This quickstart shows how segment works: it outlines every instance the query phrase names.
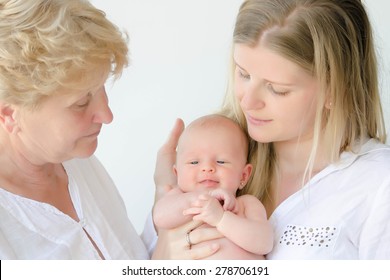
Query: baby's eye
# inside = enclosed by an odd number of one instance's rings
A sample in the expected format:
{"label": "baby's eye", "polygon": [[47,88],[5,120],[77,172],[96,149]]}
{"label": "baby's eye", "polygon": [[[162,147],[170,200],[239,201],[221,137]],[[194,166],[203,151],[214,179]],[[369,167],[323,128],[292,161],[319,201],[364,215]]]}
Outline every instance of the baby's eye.
{"label": "baby's eye", "polygon": [[217,163],[220,164],[224,164],[225,162],[226,161],[218,160]]}
{"label": "baby's eye", "polygon": [[191,165],[195,165],[199,163],[198,161],[193,161],[189,162]]}

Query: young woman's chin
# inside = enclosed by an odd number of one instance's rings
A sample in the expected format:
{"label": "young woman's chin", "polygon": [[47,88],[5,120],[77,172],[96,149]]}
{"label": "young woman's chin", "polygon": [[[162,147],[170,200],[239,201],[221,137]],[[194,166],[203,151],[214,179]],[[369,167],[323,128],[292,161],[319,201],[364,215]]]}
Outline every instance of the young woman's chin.
{"label": "young woman's chin", "polygon": [[264,133],[257,131],[253,131],[249,129],[248,132],[250,137],[254,140],[260,143],[269,143],[274,141],[276,139],[274,139],[265,133]]}

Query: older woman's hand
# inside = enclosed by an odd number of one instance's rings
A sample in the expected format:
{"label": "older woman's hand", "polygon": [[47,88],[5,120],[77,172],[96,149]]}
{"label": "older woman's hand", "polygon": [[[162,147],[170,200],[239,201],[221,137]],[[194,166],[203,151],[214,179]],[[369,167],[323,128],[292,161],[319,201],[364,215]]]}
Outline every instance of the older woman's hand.
{"label": "older woman's hand", "polygon": [[176,149],[179,138],[184,129],[184,123],[181,119],[177,119],[173,128],[170,133],[168,138],[165,144],[158,151],[155,169],[154,175],[154,179],[156,187],[156,200],[158,200],[162,195],[166,193],[168,186],[176,185],[177,183],[176,177],[173,172],[173,166],[176,160]]}
{"label": "older woman's hand", "polygon": [[[201,259],[212,255],[219,249],[219,245],[215,243],[208,244],[203,246],[200,242],[221,238],[224,236],[215,228],[198,227],[203,223],[198,221],[192,221],[173,230],[163,230],[159,231],[159,237],[152,259]],[[195,248],[190,248],[196,244],[200,244]]]}

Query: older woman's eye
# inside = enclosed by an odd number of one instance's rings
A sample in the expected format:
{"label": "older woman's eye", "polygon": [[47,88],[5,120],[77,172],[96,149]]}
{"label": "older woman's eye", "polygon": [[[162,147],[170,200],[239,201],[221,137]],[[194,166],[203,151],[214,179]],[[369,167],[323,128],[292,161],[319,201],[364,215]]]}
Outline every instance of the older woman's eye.
{"label": "older woman's eye", "polygon": [[87,107],[89,105],[90,101],[88,99],[87,101],[80,103],[76,104],[77,107],[82,108]]}
{"label": "older woman's eye", "polygon": [[92,96],[91,92],[90,94],[89,92],[88,94],[73,105],[78,108],[83,108],[88,106],[91,100]]}

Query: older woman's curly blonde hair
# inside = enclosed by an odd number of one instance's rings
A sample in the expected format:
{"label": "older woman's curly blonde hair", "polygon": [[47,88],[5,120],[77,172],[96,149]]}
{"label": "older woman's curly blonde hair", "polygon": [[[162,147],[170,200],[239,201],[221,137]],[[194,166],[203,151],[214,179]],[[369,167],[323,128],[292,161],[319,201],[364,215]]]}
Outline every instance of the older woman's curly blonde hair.
{"label": "older woman's curly blonde hair", "polygon": [[56,93],[61,89],[82,87],[86,80],[97,71],[102,71],[117,78],[128,63],[127,52],[128,54],[127,40],[114,24],[106,18],[105,13],[92,6],[88,1],[80,0],[0,0],[0,100],[14,104],[32,107],[37,106],[45,97]]}

